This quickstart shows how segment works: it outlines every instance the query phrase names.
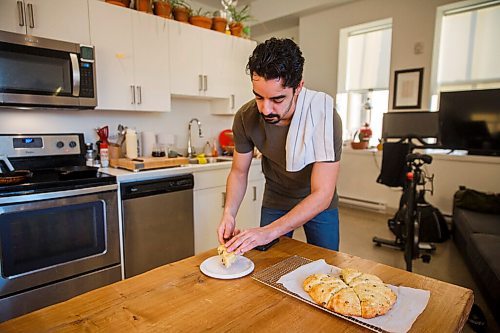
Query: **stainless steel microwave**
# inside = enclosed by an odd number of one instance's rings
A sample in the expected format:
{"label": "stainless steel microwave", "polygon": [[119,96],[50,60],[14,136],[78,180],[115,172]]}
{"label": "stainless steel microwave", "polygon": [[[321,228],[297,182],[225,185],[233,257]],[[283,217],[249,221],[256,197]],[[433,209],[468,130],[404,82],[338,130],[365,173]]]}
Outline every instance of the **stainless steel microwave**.
{"label": "stainless steel microwave", "polygon": [[97,106],[94,47],[90,46],[36,37],[29,35],[0,31],[0,106],[12,108],[64,108],[91,109]]}

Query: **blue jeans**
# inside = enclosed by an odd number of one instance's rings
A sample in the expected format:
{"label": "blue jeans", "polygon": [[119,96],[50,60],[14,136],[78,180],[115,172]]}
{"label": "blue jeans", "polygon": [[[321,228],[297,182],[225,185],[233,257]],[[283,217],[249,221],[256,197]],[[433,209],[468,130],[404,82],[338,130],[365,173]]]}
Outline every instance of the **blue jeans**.
{"label": "blue jeans", "polygon": [[[333,209],[329,210],[325,210],[303,225],[307,240],[307,243],[333,250],[338,251],[339,247],[339,224],[338,209]],[[260,227],[265,226],[280,218],[288,212],[288,210],[281,210],[262,207],[261,210],[261,218]],[[292,231],[284,235],[291,238],[293,235],[293,231]]]}

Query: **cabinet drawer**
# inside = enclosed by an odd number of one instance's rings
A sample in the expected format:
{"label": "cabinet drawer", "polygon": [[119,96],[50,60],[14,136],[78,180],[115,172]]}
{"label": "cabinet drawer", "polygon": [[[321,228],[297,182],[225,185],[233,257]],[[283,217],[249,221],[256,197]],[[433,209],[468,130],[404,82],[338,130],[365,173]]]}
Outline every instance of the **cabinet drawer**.
{"label": "cabinet drawer", "polygon": [[225,186],[230,169],[230,167],[222,169],[212,170],[197,172],[194,173],[194,190],[210,188],[221,186]]}

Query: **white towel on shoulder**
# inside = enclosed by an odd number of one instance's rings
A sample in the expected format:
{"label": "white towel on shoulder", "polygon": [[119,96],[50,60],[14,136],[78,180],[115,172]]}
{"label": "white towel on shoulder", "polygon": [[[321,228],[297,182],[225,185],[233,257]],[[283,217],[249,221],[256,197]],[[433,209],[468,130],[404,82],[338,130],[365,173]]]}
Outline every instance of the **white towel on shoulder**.
{"label": "white towel on shoulder", "polygon": [[299,94],[296,107],[291,121],[286,143],[286,171],[293,172],[299,171],[309,164],[314,162],[335,160],[334,144],[333,121],[334,113],[333,98],[327,94],[307,89],[304,86]]}

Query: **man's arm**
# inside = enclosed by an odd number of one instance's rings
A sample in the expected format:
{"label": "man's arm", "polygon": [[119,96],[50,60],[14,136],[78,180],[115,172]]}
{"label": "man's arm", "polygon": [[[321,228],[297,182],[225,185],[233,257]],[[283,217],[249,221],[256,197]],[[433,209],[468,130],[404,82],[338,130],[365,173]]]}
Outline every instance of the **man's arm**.
{"label": "man's arm", "polygon": [[311,193],[285,215],[272,223],[264,227],[250,229],[240,233],[225,244],[229,252],[235,251],[238,253],[243,253],[248,251],[259,245],[263,245],[301,226],[320,213],[329,207],[334,195],[340,162],[336,162],[330,163],[316,162],[313,166],[311,177]]}
{"label": "man's arm", "polygon": [[223,216],[218,228],[218,238],[220,243],[224,244],[226,239],[227,240],[239,232],[235,228],[235,218],[246,191],[248,179],[248,174],[253,155],[253,151],[246,153],[239,153],[235,151],[234,153],[231,170],[227,179],[226,192],[226,200],[224,208]]}

